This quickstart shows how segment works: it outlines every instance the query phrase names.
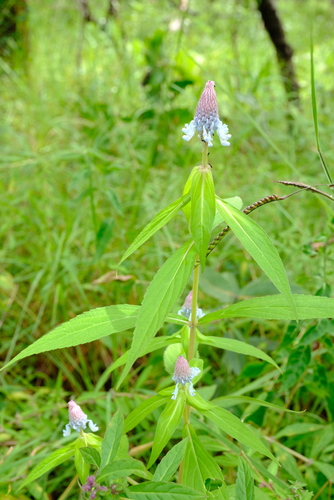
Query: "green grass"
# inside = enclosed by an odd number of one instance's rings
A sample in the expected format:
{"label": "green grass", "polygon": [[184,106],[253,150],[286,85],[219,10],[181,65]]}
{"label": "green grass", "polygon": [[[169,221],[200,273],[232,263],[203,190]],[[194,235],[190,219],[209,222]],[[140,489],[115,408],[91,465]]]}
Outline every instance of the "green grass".
{"label": "green grass", "polygon": [[[315,185],[327,182],[318,157],[312,115],[310,64],[310,19],[314,17],[314,69],[321,148],[333,177],[333,96],[331,68],[333,63],[331,15],[333,8],[328,1],[278,2],[289,42],[293,45],[301,98],[301,109],[288,107],[274,52],[252,2],[193,0],[181,31],[170,31],[170,23],[183,15],[172,2],[121,2],[119,18],[107,24],[105,30],[93,25],[82,26],[75,2],[33,0],[29,5],[30,58],[28,75],[0,60],[2,113],[0,175],[0,324],[2,328],[1,359],[8,359],[51,328],[90,308],[117,303],[140,303],[149,281],[171,252],[187,240],[187,226],[180,216],[121,265],[116,276],[118,261],[136,235],[157,211],[180,196],[191,167],[201,161],[200,141],[183,142],[181,128],[193,116],[197,100],[207,79],[215,80],[221,115],[232,133],[231,148],[221,148],[216,141],[209,155],[218,194],[223,197],[241,195],[245,206],[269,194],[287,195],[295,189],[273,183],[277,180],[295,180]],[[61,430],[66,421],[65,402],[71,394],[90,404],[86,412],[97,412],[101,428],[119,404],[126,413],[135,402],[121,396],[110,401],[107,393],[94,391],[101,374],[129,345],[130,334],[68,350],[26,359],[1,377],[0,438],[8,449],[0,482],[0,492],[23,476],[35,460],[28,455],[42,452],[50,441],[56,449],[62,441]],[[303,191],[281,203],[272,203],[251,215],[271,236],[281,255],[292,284],[307,293],[314,293],[326,283],[333,286],[333,251],[331,245],[314,253],[311,243],[332,238],[334,208],[328,200]],[[210,258],[211,274],[206,278],[210,284],[221,272],[233,274],[240,290],[235,290],[228,280],[219,285],[235,298],[243,296],[242,289],[263,274],[230,234]],[[203,382],[218,385],[218,396],[241,388],[244,384],[240,376],[247,360],[236,355],[209,352],[215,375],[208,371]],[[220,326],[222,333],[249,341],[272,350],[278,346],[287,326],[264,321],[261,325],[241,321]],[[137,398],[149,388],[154,390],[154,381],[166,376],[159,352],[153,355],[149,372],[135,364],[136,375],[123,392],[130,392],[134,384]],[[71,478],[72,470],[63,469],[59,476],[51,475],[29,490],[26,498],[45,498],[43,491],[60,493]],[[223,304],[204,280],[200,292],[201,308],[208,309]],[[328,418],[315,395],[311,395],[317,420]],[[100,1],[91,2],[95,16],[101,19],[104,11]],[[178,81],[193,80],[187,88],[175,87]],[[144,423],[142,443],[153,424]],[[281,426],[294,422],[293,417],[284,415]],[[310,477],[310,484],[322,484],[323,478]],[[150,73],[151,85],[142,86],[143,79]],[[103,388],[110,389],[117,377],[113,377]],[[268,285],[259,281],[259,294]],[[272,429],[270,416],[265,424]],[[307,446],[298,451],[307,455]]]}

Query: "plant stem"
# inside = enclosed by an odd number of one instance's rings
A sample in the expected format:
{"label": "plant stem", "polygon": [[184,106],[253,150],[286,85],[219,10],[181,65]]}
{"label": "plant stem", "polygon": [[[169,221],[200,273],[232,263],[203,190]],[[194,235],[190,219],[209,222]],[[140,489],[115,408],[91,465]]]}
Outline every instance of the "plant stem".
{"label": "plant stem", "polygon": [[[198,265],[194,270],[193,286],[192,291],[192,303],[190,325],[190,334],[188,352],[188,361],[190,361],[194,358],[195,354],[196,338],[196,331],[198,323],[197,318],[197,308],[198,294],[199,280],[200,268]],[[202,163],[201,168],[203,169],[207,168],[208,164],[208,144],[205,142],[203,142]],[[189,426],[190,422],[190,415],[191,407],[186,403],[184,411],[184,424]],[[180,466],[178,478],[178,483],[182,484],[183,464],[183,460]],[[200,256],[196,255],[195,262],[196,263]]]}
{"label": "plant stem", "polygon": [[[198,289],[199,281],[200,265],[194,269],[193,287],[192,292],[192,307],[191,316],[190,335],[188,351],[188,361],[193,359],[195,352],[196,334],[197,324],[198,326],[197,317],[197,311]],[[195,260],[199,259],[197,255]]]}
{"label": "plant stem", "polygon": [[203,169],[207,168],[208,164],[208,144],[205,142],[203,142],[202,160],[202,167]]}
{"label": "plant stem", "polygon": [[[198,265],[194,270],[193,286],[192,291],[192,306],[190,328],[190,335],[188,353],[188,362],[194,357],[195,353],[196,335],[196,331],[198,323],[197,320],[197,308],[198,294],[199,278],[200,268]],[[202,167],[203,169],[207,168],[208,164],[208,144],[205,142],[203,142],[202,163]],[[195,263],[198,261],[199,257],[198,254],[195,259]]]}
{"label": "plant stem", "polygon": [[58,499],[59,500],[65,500],[77,482],[78,480],[78,475],[75,475],[69,484],[66,488],[65,490]]}

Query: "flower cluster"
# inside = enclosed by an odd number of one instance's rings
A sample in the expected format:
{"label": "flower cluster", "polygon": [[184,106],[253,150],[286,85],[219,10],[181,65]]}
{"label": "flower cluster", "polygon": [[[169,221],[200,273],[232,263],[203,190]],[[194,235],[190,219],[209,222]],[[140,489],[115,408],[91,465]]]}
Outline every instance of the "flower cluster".
{"label": "flower cluster", "polygon": [[[190,292],[186,298],[181,310],[178,311],[178,315],[184,316],[185,317],[186,317],[189,321],[191,317],[192,305],[192,291],[190,291]],[[203,310],[197,307],[196,310],[196,316],[197,320],[204,316]]]}
{"label": "flower cluster", "polygon": [[86,483],[81,487],[83,492],[90,492],[90,494],[89,498],[91,499],[95,499],[98,491],[104,491],[105,493],[109,489],[105,486],[99,486],[101,485],[95,482],[96,477],[94,476],[88,476],[86,480]]}
{"label": "flower cluster", "polygon": [[172,379],[176,384],[176,386],[171,399],[175,400],[178,394],[179,384],[183,386],[189,384],[188,392],[191,396],[195,396],[195,392],[192,381],[194,377],[195,377],[199,374],[201,370],[197,367],[190,367],[187,360],[183,356],[179,356],[176,362],[175,367],[174,373]]}
{"label": "flower cluster", "polygon": [[82,410],[81,407],[72,400],[68,404],[69,422],[63,431],[63,436],[65,437],[69,436],[71,432],[71,428],[78,432],[86,428],[88,423],[89,428],[94,432],[98,430],[98,426],[92,422]]}
{"label": "flower cluster", "polygon": [[198,103],[194,119],[188,124],[186,124],[182,130],[184,132],[183,139],[189,141],[194,135],[197,130],[199,132],[198,137],[205,142],[211,147],[214,143],[212,142],[214,133],[216,131],[222,145],[225,146],[230,146],[229,140],[231,136],[229,133],[228,126],[219,119],[217,99],[214,87],[215,86],[213,81],[208,81]]}

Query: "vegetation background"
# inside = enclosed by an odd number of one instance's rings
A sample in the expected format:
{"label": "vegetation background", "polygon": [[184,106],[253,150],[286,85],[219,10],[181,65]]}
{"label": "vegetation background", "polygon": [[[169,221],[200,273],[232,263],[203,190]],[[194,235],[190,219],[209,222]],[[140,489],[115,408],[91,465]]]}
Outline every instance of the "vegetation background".
{"label": "vegetation background", "polygon": [[[191,168],[201,160],[200,142],[182,142],[182,126],[192,119],[197,101],[206,81],[215,80],[221,117],[229,126],[232,137],[230,148],[213,147],[209,154],[218,193],[224,197],[241,195],[245,206],[269,194],[287,195],[295,188],[274,184],[274,180],[294,180],[312,185],[328,183],[317,154],[312,113],[310,65],[310,32],[313,25],[314,63],[321,145],[329,167],[333,162],[333,3],[329,0],[278,0],[277,6],[289,42],[293,48],[300,100],[299,105],[287,99],[274,48],[265,30],[255,0],[195,0],[183,2],[162,0],[118,2],[114,14],[107,16],[109,2],[90,0],[91,20],[85,20],[79,4],[62,0],[29,0],[22,49],[10,37],[1,48],[0,71],[1,84],[0,233],[0,297],[1,357],[4,362],[57,325],[92,307],[121,303],[140,304],[148,283],[166,258],[186,240],[186,224],[181,218],[166,227],[117,270],[119,259],[142,227],[160,209],[180,195]],[[247,341],[272,353],[275,360],[288,367],[283,377],[269,378],[270,367],[233,353],[206,352],[212,364],[202,380],[217,398],[228,393],[264,396],[297,410],[307,409],[303,415],[276,415],[265,409],[231,408],[239,415],[249,419],[301,456],[287,454],[286,467],[279,473],[286,479],[303,481],[321,499],[334,498],[331,485],[334,480],[333,454],[334,380],[333,321],[287,323],[241,320],[217,325],[223,335]],[[146,394],[169,384],[160,351],[138,361],[122,394],[113,391],[113,379],[103,377],[103,372],[128,346],[132,335],[128,332],[119,337],[25,359],[1,376],[0,401],[0,498],[54,499],[65,490],[73,471],[65,467],[29,486],[26,496],[7,496],[47,446],[58,447],[67,418],[66,403],[72,395],[98,415],[101,429],[119,405],[127,413]],[[271,237],[280,252],[294,292],[330,295],[333,284],[333,206],[330,201],[309,192],[302,192],[284,201],[263,207],[253,215]],[[232,235],[213,253],[201,281],[200,307],[210,311],[241,298],[274,293],[274,289]],[[236,464],[225,462],[227,481],[233,482]],[[136,435],[135,445],[149,435],[151,424],[143,425],[143,437]],[[329,468],[315,471],[309,460],[320,460]]]}

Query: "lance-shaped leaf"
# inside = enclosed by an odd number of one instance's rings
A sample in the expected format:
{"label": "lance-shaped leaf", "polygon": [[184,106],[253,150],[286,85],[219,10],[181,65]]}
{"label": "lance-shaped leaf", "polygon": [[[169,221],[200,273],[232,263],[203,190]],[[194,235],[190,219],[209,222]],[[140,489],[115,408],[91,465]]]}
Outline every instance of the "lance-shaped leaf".
{"label": "lance-shaped leaf", "polygon": [[99,471],[98,475],[96,480],[100,482],[108,480],[110,481],[132,475],[133,474],[146,479],[152,479],[152,474],[148,471],[147,471],[143,463],[140,461],[129,457],[128,459],[120,460],[110,463]]}
{"label": "lance-shaped leaf", "polygon": [[239,210],[217,198],[217,208],[241,243],[285,298],[287,303],[291,308],[294,314],[294,319],[298,319],[289,283],[283,264],[276,248],[266,233],[256,222]]}
{"label": "lance-shaped leaf", "polygon": [[40,477],[44,474],[60,464],[74,456],[76,448],[75,441],[72,444],[55,451],[48,456],[44,459],[35,467],[33,469],[26,478],[21,485],[19,489],[21,489],[32,482]]}
{"label": "lance-shaped leaf", "polygon": [[[192,170],[185,184],[183,191],[183,195],[185,195],[189,194],[190,197],[190,192],[192,184],[192,180],[194,176],[199,169],[201,167],[197,166],[192,169]],[[191,201],[190,203],[184,206],[183,209],[184,215],[185,215],[188,222],[190,222],[191,210]]]}
{"label": "lance-shaped leaf", "polygon": [[[295,315],[290,306],[286,303],[286,299],[281,295],[268,296],[255,298],[236,303],[221,310],[206,315],[199,320],[200,325],[224,318],[244,317],[275,320],[295,320]],[[326,297],[304,295],[300,294],[293,294],[293,298],[299,319],[334,318],[334,299]]]}
{"label": "lance-shaped leaf", "polygon": [[[234,197],[222,199],[222,201],[224,201],[230,205],[231,205],[237,209],[240,210],[242,209],[243,203],[242,199],[238,196],[234,196]],[[216,212],[214,221],[213,225],[213,229],[217,227],[221,223],[225,222],[219,211],[216,208]],[[220,199],[217,195],[215,199]]]}
{"label": "lance-shaped leaf", "polygon": [[134,500],[204,500],[208,497],[202,493],[194,491],[194,490],[180,484],[165,482],[145,482],[125,489],[128,498]]}
{"label": "lance-shaped leaf", "polygon": [[170,397],[165,397],[158,395],[156,395],[144,401],[129,414],[124,423],[124,432],[127,433],[131,430],[148,415],[152,412],[157,408],[166,403],[170,401]]}
{"label": "lance-shaped leaf", "polygon": [[85,437],[80,436],[75,442],[75,448],[76,446],[74,457],[75,468],[78,474],[80,480],[82,484],[85,483],[86,478],[89,474],[89,466],[85,460],[81,452],[80,453],[80,448],[85,447],[87,443]]}
{"label": "lance-shaped leaf", "polygon": [[125,253],[120,262],[120,264],[132,254],[136,250],[152,236],[161,228],[166,224],[174,217],[175,217],[179,210],[183,208],[190,200],[190,193],[184,195],[166,207],[157,214],[153,219],[140,233],[135,239],[128,249]]}
{"label": "lance-shaped leaf", "polygon": [[199,339],[199,343],[209,345],[222,349],[245,355],[253,356],[268,362],[274,366],[279,369],[278,365],[275,362],[272,358],[265,353],[259,349],[251,345],[244,342],[233,339],[222,338],[213,336],[206,336],[200,334]]}
{"label": "lance-shaped leaf", "polygon": [[186,436],[189,438],[183,463],[182,484],[201,492],[206,493],[205,480],[209,478],[223,480],[223,476],[219,467],[211,455],[207,452],[193,429],[191,425],[186,425],[185,428]]}
{"label": "lance-shaped leaf", "polygon": [[138,317],[131,346],[126,364],[117,386],[119,387],[142,350],[142,346],[148,343],[156,334],[159,329],[162,325],[169,312],[183,291],[189,279],[193,268],[195,257],[195,249],[192,241],[185,244],[172,255],[159,270],[153,279],[146,292]]}
{"label": "lance-shaped leaf", "polygon": [[234,415],[228,411],[222,408],[217,407],[205,411],[201,411],[201,413],[218,426],[222,430],[235,439],[240,443],[245,445],[262,454],[270,458],[277,463],[278,463],[276,459],[266,446],[253,432],[246,424],[242,422]]}
{"label": "lance-shaped leaf", "polygon": [[98,468],[100,467],[101,460],[101,456],[99,452],[94,448],[88,447],[82,447],[81,449],[80,447],[80,452],[82,455],[84,459],[87,464],[93,465]]}
{"label": "lance-shaped leaf", "polygon": [[198,252],[202,268],[204,269],[205,265],[207,248],[209,243],[216,210],[214,186],[211,170],[199,169],[194,175],[192,179],[191,192],[191,206],[190,231],[194,239],[197,252]]}
{"label": "lance-shaped leaf", "polygon": [[211,402],[224,408],[228,408],[234,406],[245,403],[250,405],[267,407],[268,408],[278,411],[293,413],[303,413],[303,411],[299,411],[291,410],[283,406],[276,405],[267,401],[251,397],[243,396],[221,396],[223,397],[216,398]]}
{"label": "lance-shaped leaf", "polygon": [[124,304],[122,305],[116,305],[99,308],[86,312],[57,327],[49,333],[42,337],[22,351],[1,369],[7,368],[15,362],[29,356],[57,349],[74,346],[97,340],[111,334],[118,333],[129,329],[135,327],[138,312],[141,307]]}
{"label": "lance-shaped leaf", "polygon": [[185,391],[181,390],[175,400],[170,400],[161,414],[158,421],[157,425],[150,459],[147,467],[150,468],[157,459],[161,452],[173,435],[182,417],[185,404]]}
{"label": "lance-shaped leaf", "polygon": [[112,462],[117,453],[121,440],[123,432],[124,425],[124,421],[123,416],[119,409],[114,415],[111,420],[106,430],[106,432],[102,442],[101,457],[101,463],[100,467],[102,468]]}
{"label": "lance-shaped leaf", "polygon": [[252,473],[250,467],[246,461],[243,457],[239,457],[238,471],[236,484],[235,489],[235,500],[255,500],[255,496],[254,481]]}
{"label": "lance-shaped leaf", "polygon": [[178,468],[180,464],[183,459],[186,448],[188,442],[188,438],[185,438],[174,446],[163,458],[157,467],[153,477],[153,481],[170,481],[173,476]]}

